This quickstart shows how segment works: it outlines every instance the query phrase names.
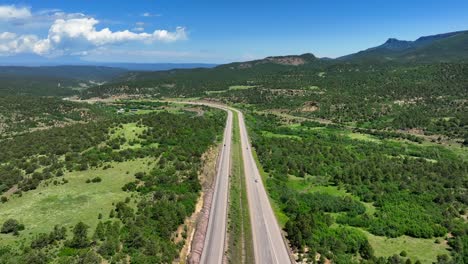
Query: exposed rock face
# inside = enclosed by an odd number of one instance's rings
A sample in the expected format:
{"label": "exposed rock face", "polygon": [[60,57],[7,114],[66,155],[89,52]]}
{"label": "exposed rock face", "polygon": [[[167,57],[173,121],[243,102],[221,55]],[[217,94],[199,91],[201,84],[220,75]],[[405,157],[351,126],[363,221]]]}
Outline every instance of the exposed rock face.
{"label": "exposed rock face", "polygon": [[231,64],[231,69],[245,69],[250,68],[257,65],[270,63],[291,66],[298,66],[306,64],[318,59],[312,54],[306,53],[307,54],[298,55],[278,56],[274,56],[263,58],[265,59],[251,61],[240,63],[235,63]]}
{"label": "exposed rock face", "polygon": [[296,66],[305,64],[306,62],[303,58],[295,56],[286,56],[282,57],[267,57],[265,60],[269,62],[272,62],[277,64],[286,65]]}
{"label": "exposed rock face", "polygon": [[188,258],[188,264],[199,264],[201,260],[201,256],[203,251],[204,243],[206,235],[209,219],[212,202],[213,196],[213,190],[211,187],[205,194],[204,200],[204,204],[200,215],[198,220],[198,224],[192,241],[191,252]]}
{"label": "exposed rock face", "polygon": [[319,108],[319,107],[317,103],[316,102],[308,101],[310,102],[305,102],[301,110],[303,112],[314,112],[320,109]]}

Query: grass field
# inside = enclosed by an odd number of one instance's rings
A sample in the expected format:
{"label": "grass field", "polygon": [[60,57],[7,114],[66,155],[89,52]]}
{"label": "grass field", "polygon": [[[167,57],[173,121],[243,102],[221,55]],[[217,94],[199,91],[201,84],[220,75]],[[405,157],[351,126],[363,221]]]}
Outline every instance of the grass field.
{"label": "grass field", "polygon": [[[37,189],[26,192],[20,197],[15,195],[7,202],[0,205],[0,223],[3,223],[6,219],[13,218],[25,225],[25,230],[20,232],[19,236],[0,234],[0,245],[18,244],[22,241],[28,242],[35,235],[39,233],[49,233],[56,224],[69,228],[73,227],[77,222],[82,221],[94,229],[98,222],[98,214],[102,212],[103,220],[108,219],[110,210],[115,207],[111,204],[124,200],[129,194],[121,190],[123,185],[133,180],[135,172],[146,171],[148,159],[144,159],[117,163],[110,163],[113,167],[106,170],[94,169],[65,173],[64,177],[69,183],[57,186],[49,182],[48,187],[44,181]],[[86,180],[97,176],[103,179],[101,183],[86,183]]]}
{"label": "grass field", "polygon": [[129,123],[121,125],[124,127],[120,128],[117,128],[115,132],[112,134],[111,138],[121,137],[125,137],[128,140],[136,140],[138,137],[138,135],[141,135],[145,129],[144,127],[138,127],[136,123]]}
{"label": "grass field", "polygon": [[293,135],[278,134],[267,131],[262,131],[262,135],[266,137],[270,137],[283,138],[288,138],[295,139],[299,140],[302,139],[301,137]]}
{"label": "grass field", "polygon": [[[288,186],[300,192],[314,192],[323,193],[336,196],[348,196],[354,199],[359,201],[359,198],[354,196],[351,194],[346,192],[345,188],[340,188],[337,186],[330,185],[317,183],[317,178],[319,177],[310,176],[303,178],[298,177],[290,175],[289,177]],[[366,208],[368,214],[372,215],[376,210],[375,206],[371,203],[362,202]]]}
{"label": "grass field", "polygon": [[352,139],[359,140],[374,142],[379,143],[380,141],[379,139],[373,136],[368,134],[361,133],[347,132],[349,133],[345,133],[345,135]]}
{"label": "grass field", "polygon": [[[402,236],[397,238],[388,238],[380,236],[376,236],[368,232],[363,230],[366,234],[370,243],[374,249],[375,255],[379,257],[382,256],[386,257],[401,253],[402,251],[406,251],[408,255],[414,263],[417,259],[424,263],[432,263],[437,260],[437,256],[445,254],[450,255],[447,245],[443,242],[439,244],[435,243],[435,239],[428,239],[414,238],[406,236]],[[444,242],[443,238],[439,239]]]}
{"label": "grass field", "polygon": [[244,90],[254,88],[257,86],[245,85],[233,85],[235,86],[231,86],[230,85],[229,90]]}
{"label": "grass field", "polygon": [[141,147],[141,145],[137,143],[133,145],[128,144],[131,141],[138,140],[138,136],[142,134],[144,132],[145,128],[146,127],[140,127],[135,123],[128,123],[122,125],[122,128],[117,127],[113,133],[111,133],[111,139],[117,138],[121,137],[126,138],[126,142],[120,146],[120,149],[139,148]]}
{"label": "grass field", "polygon": [[217,94],[224,93],[228,91],[244,90],[254,88],[257,86],[241,85],[234,85],[229,87],[228,90],[220,90],[206,91],[205,93],[208,95],[213,94]]}

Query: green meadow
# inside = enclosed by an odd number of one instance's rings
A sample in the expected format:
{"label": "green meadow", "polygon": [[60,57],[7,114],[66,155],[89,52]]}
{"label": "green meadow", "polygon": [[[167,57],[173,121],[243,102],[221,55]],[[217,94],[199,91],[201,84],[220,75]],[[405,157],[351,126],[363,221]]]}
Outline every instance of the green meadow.
{"label": "green meadow", "polygon": [[[55,225],[61,225],[71,229],[77,223],[82,221],[94,229],[99,221],[98,216],[100,212],[104,220],[108,219],[110,211],[114,208],[113,204],[124,200],[130,194],[123,191],[122,186],[134,180],[134,173],[148,170],[149,158],[117,163],[109,163],[112,167],[105,170],[101,168],[77,171],[67,173],[61,178],[55,178],[44,182],[35,190],[24,192],[21,196],[13,195],[8,202],[0,204],[0,224],[10,218],[16,219],[25,226],[25,230],[21,231],[19,236],[14,236],[10,234],[0,234],[0,245],[17,244],[30,241],[38,233],[49,233]],[[87,180],[99,176],[103,181],[96,183],[86,183]],[[68,183],[62,184],[62,178],[66,179]],[[57,185],[52,184],[56,179],[60,183]]]}

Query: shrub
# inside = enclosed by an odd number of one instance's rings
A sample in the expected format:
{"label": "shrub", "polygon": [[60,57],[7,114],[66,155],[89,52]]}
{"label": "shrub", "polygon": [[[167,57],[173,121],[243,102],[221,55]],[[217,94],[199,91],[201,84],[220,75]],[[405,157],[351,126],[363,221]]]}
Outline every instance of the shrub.
{"label": "shrub", "polygon": [[24,225],[20,224],[17,220],[13,219],[9,219],[5,221],[0,231],[2,233],[14,233],[12,234],[18,235],[18,232],[24,230]]}
{"label": "shrub", "polygon": [[96,177],[91,180],[93,183],[98,183],[102,181],[103,180],[99,177]]}

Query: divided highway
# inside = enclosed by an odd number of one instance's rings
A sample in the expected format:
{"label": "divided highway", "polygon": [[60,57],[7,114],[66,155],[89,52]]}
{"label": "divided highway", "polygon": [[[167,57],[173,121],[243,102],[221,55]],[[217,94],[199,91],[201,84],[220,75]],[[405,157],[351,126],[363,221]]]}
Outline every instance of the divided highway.
{"label": "divided highway", "polygon": [[214,190],[207,231],[200,263],[207,264],[220,264],[224,262],[227,220],[228,197],[229,191],[229,178],[231,166],[231,146],[232,136],[233,110],[238,114],[242,152],[247,191],[253,242],[255,259],[255,263],[260,264],[283,264],[292,263],[279,226],[270,203],[259,171],[253,156],[244,119],[242,112],[232,108],[210,103],[194,102],[177,102],[179,103],[197,105],[204,105],[221,109],[227,111],[228,115],[224,133],[223,146],[218,160]]}

